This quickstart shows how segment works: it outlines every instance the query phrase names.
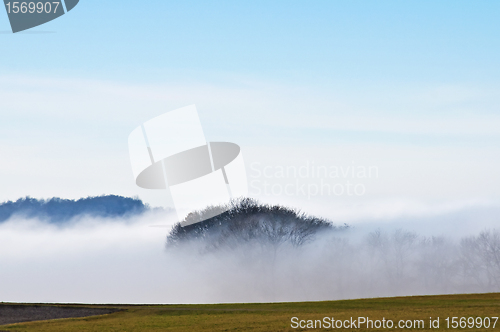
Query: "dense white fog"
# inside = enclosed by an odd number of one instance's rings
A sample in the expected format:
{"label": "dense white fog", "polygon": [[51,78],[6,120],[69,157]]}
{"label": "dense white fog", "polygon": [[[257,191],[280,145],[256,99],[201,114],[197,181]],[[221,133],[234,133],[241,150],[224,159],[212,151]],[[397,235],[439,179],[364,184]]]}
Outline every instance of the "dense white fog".
{"label": "dense white fog", "polygon": [[81,218],[63,226],[58,226],[35,220],[10,219],[0,225],[0,301],[9,302],[144,303],[196,303],[330,300],[337,299],[405,295],[500,291],[500,238],[495,226],[500,209],[496,207],[477,207],[426,217],[358,222],[347,230],[326,234],[320,234],[312,241],[300,247],[294,247],[286,243],[276,246],[253,242],[237,248],[206,251],[206,243],[192,242],[170,251],[165,248],[167,228],[150,226],[171,223],[173,216],[152,212],[127,220]]}

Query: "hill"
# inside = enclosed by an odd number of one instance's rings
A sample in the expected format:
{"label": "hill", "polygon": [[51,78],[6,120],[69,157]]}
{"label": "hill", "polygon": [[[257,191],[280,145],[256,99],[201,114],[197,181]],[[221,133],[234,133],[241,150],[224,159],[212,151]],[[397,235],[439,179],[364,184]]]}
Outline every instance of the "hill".
{"label": "hill", "polygon": [[101,196],[83,198],[76,200],[57,198],[53,198],[45,200],[28,197],[22,198],[15,201],[8,201],[0,204],[0,222],[3,222],[13,217],[30,218],[37,218],[41,220],[53,223],[64,223],[76,217],[85,216],[109,218],[127,217],[141,214],[151,209],[139,199],[119,196],[115,195],[105,195]]}
{"label": "hill", "polygon": [[255,200],[248,197],[236,200],[232,200],[229,204],[220,206],[210,206],[203,210],[190,213],[184,220],[174,226],[167,238],[167,248],[173,248],[197,242],[209,250],[238,247],[249,244],[268,245],[275,248],[285,244],[297,247],[301,246],[313,240],[320,233],[338,231],[348,228],[348,225],[336,226],[328,220],[307,215],[297,210],[278,205],[261,204]]}

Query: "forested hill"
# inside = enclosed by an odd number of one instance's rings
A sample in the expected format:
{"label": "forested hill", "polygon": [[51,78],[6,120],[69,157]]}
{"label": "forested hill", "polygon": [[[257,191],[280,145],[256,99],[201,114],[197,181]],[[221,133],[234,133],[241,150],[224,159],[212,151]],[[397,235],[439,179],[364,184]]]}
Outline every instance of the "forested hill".
{"label": "forested hill", "polygon": [[190,244],[196,241],[208,251],[224,248],[234,248],[242,245],[256,243],[261,244],[268,244],[274,248],[287,244],[298,247],[313,240],[321,233],[342,231],[349,229],[347,225],[336,226],[326,219],[309,216],[297,210],[278,205],[262,204],[252,198],[234,199],[228,205],[210,206],[203,210],[190,213],[182,222],[188,226],[183,227],[181,222],[174,225],[167,238],[167,247],[172,248]]}
{"label": "forested hill", "polygon": [[63,223],[80,216],[103,217],[110,218],[134,216],[150,210],[149,206],[143,203],[140,199],[125,197],[114,195],[105,195],[101,196],[83,198],[76,200],[64,199],[60,198],[42,199],[37,199],[29,197],[21,198],[15,201],[8,201],[0,204],[0,222],[4,222],[14,216],[25,218],[35,218],[46,221],[56,223]]}

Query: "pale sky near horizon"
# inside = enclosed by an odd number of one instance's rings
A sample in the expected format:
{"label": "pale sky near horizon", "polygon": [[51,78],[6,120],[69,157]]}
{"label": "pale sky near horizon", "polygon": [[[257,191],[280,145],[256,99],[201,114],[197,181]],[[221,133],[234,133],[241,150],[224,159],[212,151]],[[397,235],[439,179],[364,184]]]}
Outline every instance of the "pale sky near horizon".
{"label": "pale sky near horizon", "polygon": [[[119,5],[103,1],[83,0],[65,16],[23,33],[11,34],[6,12],[0,10],[0,202],[25,196],[76,198],[103,194],[136,195],[152,205],[170,205],[168,193],[136,188],[128,158],[127,137],[140,124],[162,113],[195,103],[208,140],[239,143],[246,161],[251,195],[265,202],[277,202],[300,207],[308,212],[343,219],[398,216],[406,214],[445,211],[475,205],[497,205],[500,201],[500,78],[499,1],[470,2],[466,1],[277,1],[273,2],[199,1],[121,1]],[[304,195],[297,189],[293,195],[263,195],[264,181],[277,190],[289,184],[300,187],[303,183],[321,185],[321,179],[276,176],[279,167],[313,167],[378,167],[377,177],[363,178],[349,176],[323,180],[344,185],[348,181],[364,185],[364,195]],[[273,177],[257,176],[267,166]]]}

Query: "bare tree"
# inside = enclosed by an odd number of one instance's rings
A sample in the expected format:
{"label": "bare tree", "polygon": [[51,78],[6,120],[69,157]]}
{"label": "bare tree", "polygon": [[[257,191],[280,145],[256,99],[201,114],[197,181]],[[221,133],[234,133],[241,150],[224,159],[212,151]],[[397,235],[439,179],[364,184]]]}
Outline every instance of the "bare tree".
{"label": "bare tree", "polygon": [[462,272],[464,278],[471,280],[482,290],[487,291],[494,289],[498,289],[500,285],[500,232],[488,230],[482,232],[477,236],[468,237],[461,240],[460,245]]}
{"label": "bare tree", "polygon": [[375,270],[382,270],[390,287],[396,291],[400,289],[402,285],[409,282],[410,274],[405,273],[412,264],[412,260],[413,250],[418,238],[417,234],[413,232],[398,229],[389,236],[385,234],[380,230],[370,233],[368,237],[368,244],[372,251],[371,257],[376,263],[371,267]]}

